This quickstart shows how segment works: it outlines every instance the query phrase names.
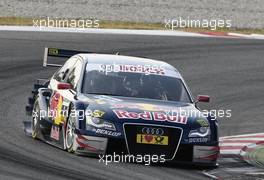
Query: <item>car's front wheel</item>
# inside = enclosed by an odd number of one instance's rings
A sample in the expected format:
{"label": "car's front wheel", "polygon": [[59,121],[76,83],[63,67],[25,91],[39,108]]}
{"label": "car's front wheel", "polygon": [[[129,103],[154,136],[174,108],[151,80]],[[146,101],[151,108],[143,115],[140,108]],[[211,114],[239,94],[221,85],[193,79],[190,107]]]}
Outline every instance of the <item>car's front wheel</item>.
{"label": "car's front wheel", "polygon": [[69,116],[66,127],[65,140],[66,148],[68,152],[74,152],[73,147],[75,139],[75,133],[74,133],[76,126],[76,122],[74,117],[70,116]]}
{"label": "car's front wheel", "polygon": [[33,108],[32,115],[31,130],[32,128],[32,138],[36,139],[38,136],[38,126],[40,118],[40,110],[39,106],[38,101],[35,101]]}

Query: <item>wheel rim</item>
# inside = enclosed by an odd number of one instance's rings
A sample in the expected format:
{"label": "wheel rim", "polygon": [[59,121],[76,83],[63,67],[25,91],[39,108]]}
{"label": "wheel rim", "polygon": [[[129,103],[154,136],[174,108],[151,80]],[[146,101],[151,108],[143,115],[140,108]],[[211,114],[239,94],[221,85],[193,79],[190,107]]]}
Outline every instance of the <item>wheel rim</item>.
{"label": "wheel rim", "polygon": [[35,138],[37,137],[37,125],[39,118],[39,112],[37,106],[38,105],[35,105],[32,112],[32,137]]}
{"label": "wheel rim", "polygon": [[74,140],[74,132],[75,128],[74,119],[73,120],[70,116],[67,123],[66,134],[66,145],[67,149],[69,149],[73,146]]}

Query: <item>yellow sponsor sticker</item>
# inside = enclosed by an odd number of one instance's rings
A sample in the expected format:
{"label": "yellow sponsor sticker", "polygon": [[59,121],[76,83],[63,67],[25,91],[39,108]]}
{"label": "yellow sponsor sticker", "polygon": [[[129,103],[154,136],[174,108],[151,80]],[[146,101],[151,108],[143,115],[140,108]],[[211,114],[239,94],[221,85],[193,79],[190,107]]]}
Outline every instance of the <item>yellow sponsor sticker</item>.
{"label": "yellow sponsor sticker", "polygon": [[101,118],[105,113],[105,112],[98,110],[94,110],[92,114],[94,116],[92,117]]}
{"label": "yellow sponsor sticker", "polygon": [[51,55],[58,55],[59,54],[59,50],[55,48],[49,48],[48,50],[48,54]]}
{"label": "yellow sponsor sticker", "polygon": [[141,134],[137,134],[136,142],[138,143],[145,144],[163,145],[168,145],[168,136],[159,136],[155,135]]}
{"label": "yellow sponsor sticker", "polygon": [[209,125],[208,121],[204,119],[197,119],[199,120],[195,120],[203,127],[208,127]]}

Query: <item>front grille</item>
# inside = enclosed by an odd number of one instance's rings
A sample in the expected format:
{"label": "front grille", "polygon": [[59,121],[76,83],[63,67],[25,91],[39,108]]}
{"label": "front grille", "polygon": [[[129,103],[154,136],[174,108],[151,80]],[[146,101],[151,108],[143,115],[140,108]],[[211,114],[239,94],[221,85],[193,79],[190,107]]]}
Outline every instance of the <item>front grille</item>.
{"label": "front grille", "polygon": [[192,162],[193,154],[193,145],[186,144],[182,144],[180,145],[179,145],[176,155],[174,159],[177,161]]}
{"label": "front grille", "polygon": [[[182,129],[178,128],[160,126],[131,124],[125,124],[124,126],[124,130],[126,135],[126,139],[128,148],[130,154],[135,155],[135,156],[140,154],[140,155],[144,156],[145,155],[156,155],[160,156],[161,155],[165,155],[165,159],[172,159],[174,155],[176,152],[177,147],[180,141],[182,132]],[[168,145],[152,144],[147,144],[137,143],[137,134],[144,134],[142,128],[161,128],[164,132],[162,136],[167,136],[168,138]]]}
{"label": "front grille", "polygon": [[127,150],[126,143],[124,139],[110,138],[108,138],[108,142],[106,154],[127,154]]}

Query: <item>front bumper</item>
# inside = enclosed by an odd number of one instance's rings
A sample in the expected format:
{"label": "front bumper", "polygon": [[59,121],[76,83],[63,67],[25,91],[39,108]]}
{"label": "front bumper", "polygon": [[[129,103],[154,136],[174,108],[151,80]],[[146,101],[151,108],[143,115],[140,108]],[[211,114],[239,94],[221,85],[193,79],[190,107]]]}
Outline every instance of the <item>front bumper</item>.
{"label": "front bumper", "polygon": [[[76,140],[74,144],[74,150],[78,153],[83,154],[87,154],[96,156],[101,155],[120,154],[124,155],[125,154],[134,154],[135,156],[136,149],[133,150],[134,153],[131,153],[131,149],[127,142],[128,139],[124,139],[109,137],[110,138],[104,137],[100,137],[84,135],[76,135]],[[217,165],[217,160],[219,153],[219,148],[217,143],[213,145],[203,145],[183,144],[179,143],[172,159],[166,159],[166,162],[177,163],[195,164],[213,166]],[[149,151],[150,147],[146,149],[141,149],[139,154],[153,154],[156,152]],[[138,147],[133,147],[136,148]]]}
{"label": "front bumper", "polygon": [[219,154],[219,146],[202,146],[194,145],[193,148],[193,157],[192,161],[195,163],[207,163],[212,164],[217,163],[217,161]]}
{"label": "front bumper", "polygon": [[76,153],[83,154],[97,155],[101,154],[105,154],[106,152],[108,142],[108,138],[99,137],[76,134],[75,136],[75,140],[73,145],[73,149]]}

